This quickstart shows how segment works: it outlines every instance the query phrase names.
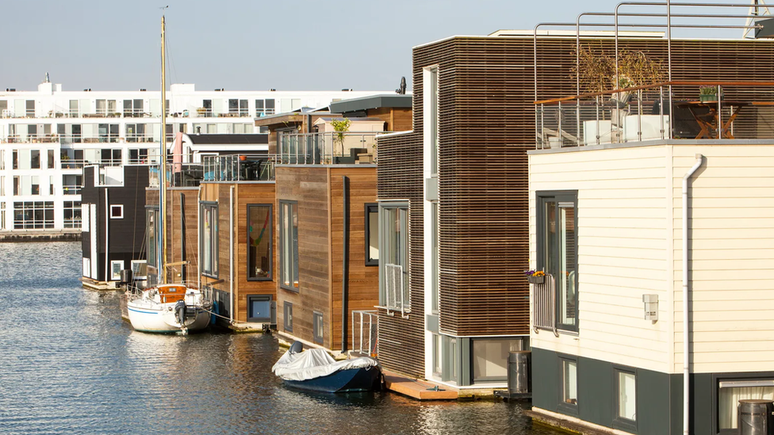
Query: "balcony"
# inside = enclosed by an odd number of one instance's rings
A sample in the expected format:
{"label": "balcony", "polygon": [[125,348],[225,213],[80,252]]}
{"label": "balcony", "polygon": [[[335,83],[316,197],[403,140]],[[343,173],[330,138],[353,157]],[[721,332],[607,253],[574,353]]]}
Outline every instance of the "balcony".
{"label": "balcony", "polygon": [[351,132],[340,133],[336,132],[328,132],[324,133],[294,134],[281,134],[279,140],[279,147],[278,164],[372,164],[377,162],[376,143],[376,137],[387,132],[365,132],[361,133]]}
{"label": "balcony", "polygon": [[202,156],[203,176],[203,181],[208,182],[227,181],[225,182],[248,181],[269,181],[274,180],[274,160],[268,156],[261,155],[229,154],[231,155],[209,156]]}
{"label": "balcony", "polygon": [[685,140],[713,139],[718,140],[747,139],[774,139],[774,126],[760,121],[774,117],[774,82],[729,82],[673,81],[651,86],[646,86],[540,101],[536,102],[536,148],[541,149],[610,144],[670,139]]}

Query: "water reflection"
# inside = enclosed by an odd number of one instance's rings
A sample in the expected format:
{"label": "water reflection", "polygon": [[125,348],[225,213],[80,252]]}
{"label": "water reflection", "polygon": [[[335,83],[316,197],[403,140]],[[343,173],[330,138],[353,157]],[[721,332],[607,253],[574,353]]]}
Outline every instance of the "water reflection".
{"label": "water reflection", "polygon": [[44,244],[0,244],[0,306],[4,307],[0,322],[0,433],[285,433],[382,434],[405,433],[481,433],[548,434],[531,428],[518,405],[492,402],[456,403],[421,403],[391,393],[341,395],[311,394],[286,388],[269,370],[282,353],[273,337],[260,334],[224,334],[158,335],[135,332],[120,317],[118,294],[86,291],[79,284],[81,256],[79,243],[48,243]]}

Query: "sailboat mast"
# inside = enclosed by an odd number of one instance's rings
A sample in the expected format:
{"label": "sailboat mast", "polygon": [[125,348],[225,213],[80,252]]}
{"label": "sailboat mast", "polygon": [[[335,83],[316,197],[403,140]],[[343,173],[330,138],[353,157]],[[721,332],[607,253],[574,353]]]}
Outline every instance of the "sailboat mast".
{"label": "sailboat mast", "polygon": [[166,114],[167,110],[166,103],[165,55],[165,17],[162,15],[161,28],[161,126],[160,159],[159,201],[161,252],[159,268],[160,278],[160,283],[165,284],[167,280],[165,263],[167,259],[166,214],[166,187],[167,173],[166,169],[167,157],[166,134]]}

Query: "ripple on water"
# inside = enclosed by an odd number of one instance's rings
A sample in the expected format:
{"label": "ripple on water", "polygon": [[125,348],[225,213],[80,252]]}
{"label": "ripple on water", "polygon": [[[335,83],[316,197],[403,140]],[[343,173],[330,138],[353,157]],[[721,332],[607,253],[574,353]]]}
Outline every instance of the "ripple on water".
{"label": "ripple on water", "polygon": [[113,434],[138,433],[285,433],[382,434],[405,433],[476,433],[549,434],[532,428],[518,405],[492,402],[456,403],[421,403],[388,393],[366,393],[343,396],[310,394],[285,388],[269,370],[281,354],[273,337],[260,334],[193,334],[186,337],[138,333],[121,320],[117,294],[88,291],[80,287],[81,245],[77,243],[24,244],[0,244],[0,304],[3,308],[0,324],[0,433],[46,434],[75,433]]}

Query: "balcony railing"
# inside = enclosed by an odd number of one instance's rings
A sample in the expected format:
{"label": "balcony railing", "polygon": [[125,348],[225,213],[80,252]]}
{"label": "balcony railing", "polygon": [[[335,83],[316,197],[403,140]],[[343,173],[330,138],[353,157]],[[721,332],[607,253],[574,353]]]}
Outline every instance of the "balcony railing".
{"label": "balcony railing", "polygon": [[356,352],[374,357],[377,356],[378,317],[376,310],[352,310],[352,350]]}
{"label": "balcony railing", "polygon": [[82,187],[81,185],[63,185],[63,194],[66,195],[77,195],[81,193]]}
{"label": "balcony railing", "polygon": [[376,143],[376,137],[386,132],[366,132],[362,133],[348,132],[343,133],[331,132],[324,133],[294,134],[281,134],[279,140],[279,164],[371,164],[377,162]]}
{"label": "balcony railing", "polygon": [[274,159],[264,155],[228,154],[230,155],[208,156],[202,156],[203,176],[203,182],[227,181],[229,182],[238,181],[256,181],[261,180],[265,181],[274,180]]}
{"label": "balcony railing", "polygon": [[636,87],[536,102],[536,148],[542,149],[669,139],[774,139],[774,128],[759,121],[774,117],[774,82],[719,82],[673,81],[651,86]]}

